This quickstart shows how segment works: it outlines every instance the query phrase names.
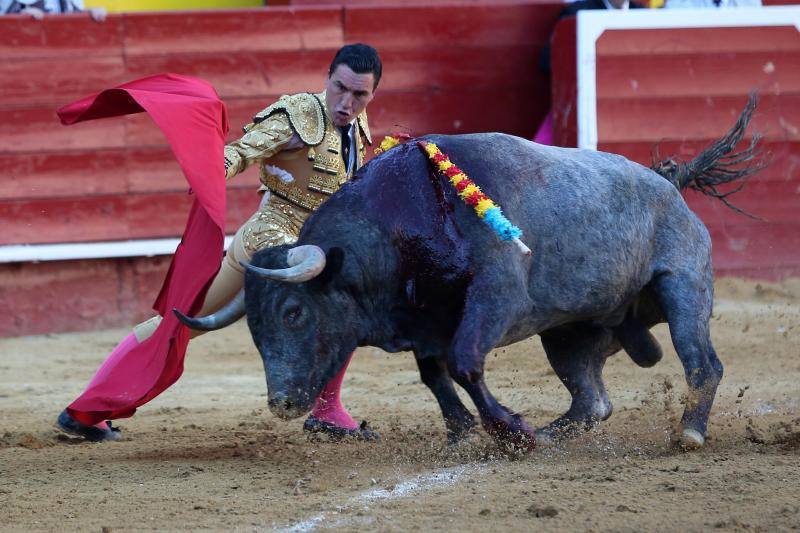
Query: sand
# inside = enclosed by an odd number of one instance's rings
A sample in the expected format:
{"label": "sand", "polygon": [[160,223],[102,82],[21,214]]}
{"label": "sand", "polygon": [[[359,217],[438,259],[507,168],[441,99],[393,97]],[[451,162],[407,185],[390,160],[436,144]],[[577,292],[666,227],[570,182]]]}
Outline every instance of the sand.
{"label": "sand", "polygon": [[[580,438],[522,456],[507,456],[481,431],[458,447],[447,447],[441,414],[430,392],[420,382],[412,356],[360,348],[345,381],[344,399],[354,416],[365,418],[383,435],[382,443],[309,441],[301,430],[302,420],[282,421],[268,413],[262,364],[243,323],[192,341],[182,380],[131,418],[119,421],[126,440],[94,445],[63,436],[52,427],[57,413],[81,390],[103,358],[125,332],[117,330],[4,339],[0,343],[0,527],[5,530],[306,530],[331,528],[345,530],[591,530],[595,531],[718,530],[782,531],[800,529],[800,281],[771,284],[726,279],[719,282],[711,335],[726,371],[712,413],[707,444],[699,451],[684,453],[675,444],[685,387],[682,369],[671,346],[665,324],[653,329],[665,348],[665,359],[652,369],[637,368],[624,353],[610,358],[604,374],[615,412],[610,419]],[[542,425],[566,410],[570,398],[549,367],[537,337],[490,354],[487,365],[488,384],[502,403],[524,414],[530,423]]]}

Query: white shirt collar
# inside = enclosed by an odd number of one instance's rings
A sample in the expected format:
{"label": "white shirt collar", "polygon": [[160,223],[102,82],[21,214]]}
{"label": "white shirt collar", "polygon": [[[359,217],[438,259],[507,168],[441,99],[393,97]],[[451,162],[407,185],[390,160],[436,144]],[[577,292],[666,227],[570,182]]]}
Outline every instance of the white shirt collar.
{"label": "white shirt collar", "polygon": [[[608,1],[610,0],[603,0],[604,6],[605,4],[606,9],[613,10],[617,9]],[[630,4],[630,0],[625,0],[624,4],[618,9],[622,10],[626,10],[629,9]]]}

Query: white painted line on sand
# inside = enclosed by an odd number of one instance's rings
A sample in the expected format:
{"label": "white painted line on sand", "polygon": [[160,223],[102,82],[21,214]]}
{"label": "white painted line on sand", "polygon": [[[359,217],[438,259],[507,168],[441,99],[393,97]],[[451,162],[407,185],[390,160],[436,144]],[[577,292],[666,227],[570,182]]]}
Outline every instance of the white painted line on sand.
{"label": "white painted line on sand", "polygon": [[482,472],[488,467],[484,464],[474,463],[436,470],[428,474],[419,475],[397,483],[391,488],[379,488],[364,492],[353,497],[343,504],[336,506],[334,510],[323,512],[279,530],[288,533],[300,533],[312,531],[319,526],[332,527],[339,527],[352,525],[356,522],[363,522],[363,518],[340,516],[343,512],[358,510],[368,510],[370,504],[400,499],[438,488],[452,485],[463,479]]}

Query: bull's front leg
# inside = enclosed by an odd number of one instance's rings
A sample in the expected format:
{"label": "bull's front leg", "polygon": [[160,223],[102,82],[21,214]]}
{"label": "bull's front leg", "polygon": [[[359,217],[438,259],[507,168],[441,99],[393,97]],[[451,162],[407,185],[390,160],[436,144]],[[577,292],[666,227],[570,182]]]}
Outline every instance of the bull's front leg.
{"label": "bull's front leg", "polygon": [[433,356],[426,357],[415,353],[422,381],[431,389],[441,408],[447,431],[447,438],[448,444],[456,444],[461,440],[472,430],[475,425],[474,417],[463,404],[457,394],[443,359]]}
{"label": "bull's front leg", "polygon": [[[448,355],[448,370],[453,378],[470,396],[478,410],[484,429],[502,445],[525,450],[533,449],[535,442],[534,431],[519,414],[514,413],[499,403],[489,390],[484,380],[484,364],[486,354],[499,343],[506,331],[513,313],[507,306],[492,305],[493,302],[475,301],[468,297],[461,322],[457,330]],[[515,301],[510,299],[505,302]]]}

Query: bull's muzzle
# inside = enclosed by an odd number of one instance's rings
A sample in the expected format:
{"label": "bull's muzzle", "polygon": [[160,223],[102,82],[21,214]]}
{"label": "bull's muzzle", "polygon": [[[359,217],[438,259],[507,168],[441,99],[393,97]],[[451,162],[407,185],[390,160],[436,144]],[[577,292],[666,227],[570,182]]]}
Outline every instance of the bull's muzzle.
{"label": "bull's muzzle", "polygon": [[310,410],[310,405],[305,405],[307,402],[290,399],[287,394],[276,394],[269,397],[268,404],[270,411],[276,416],[282,419],[287,420],[294,419],[302,416]]}

